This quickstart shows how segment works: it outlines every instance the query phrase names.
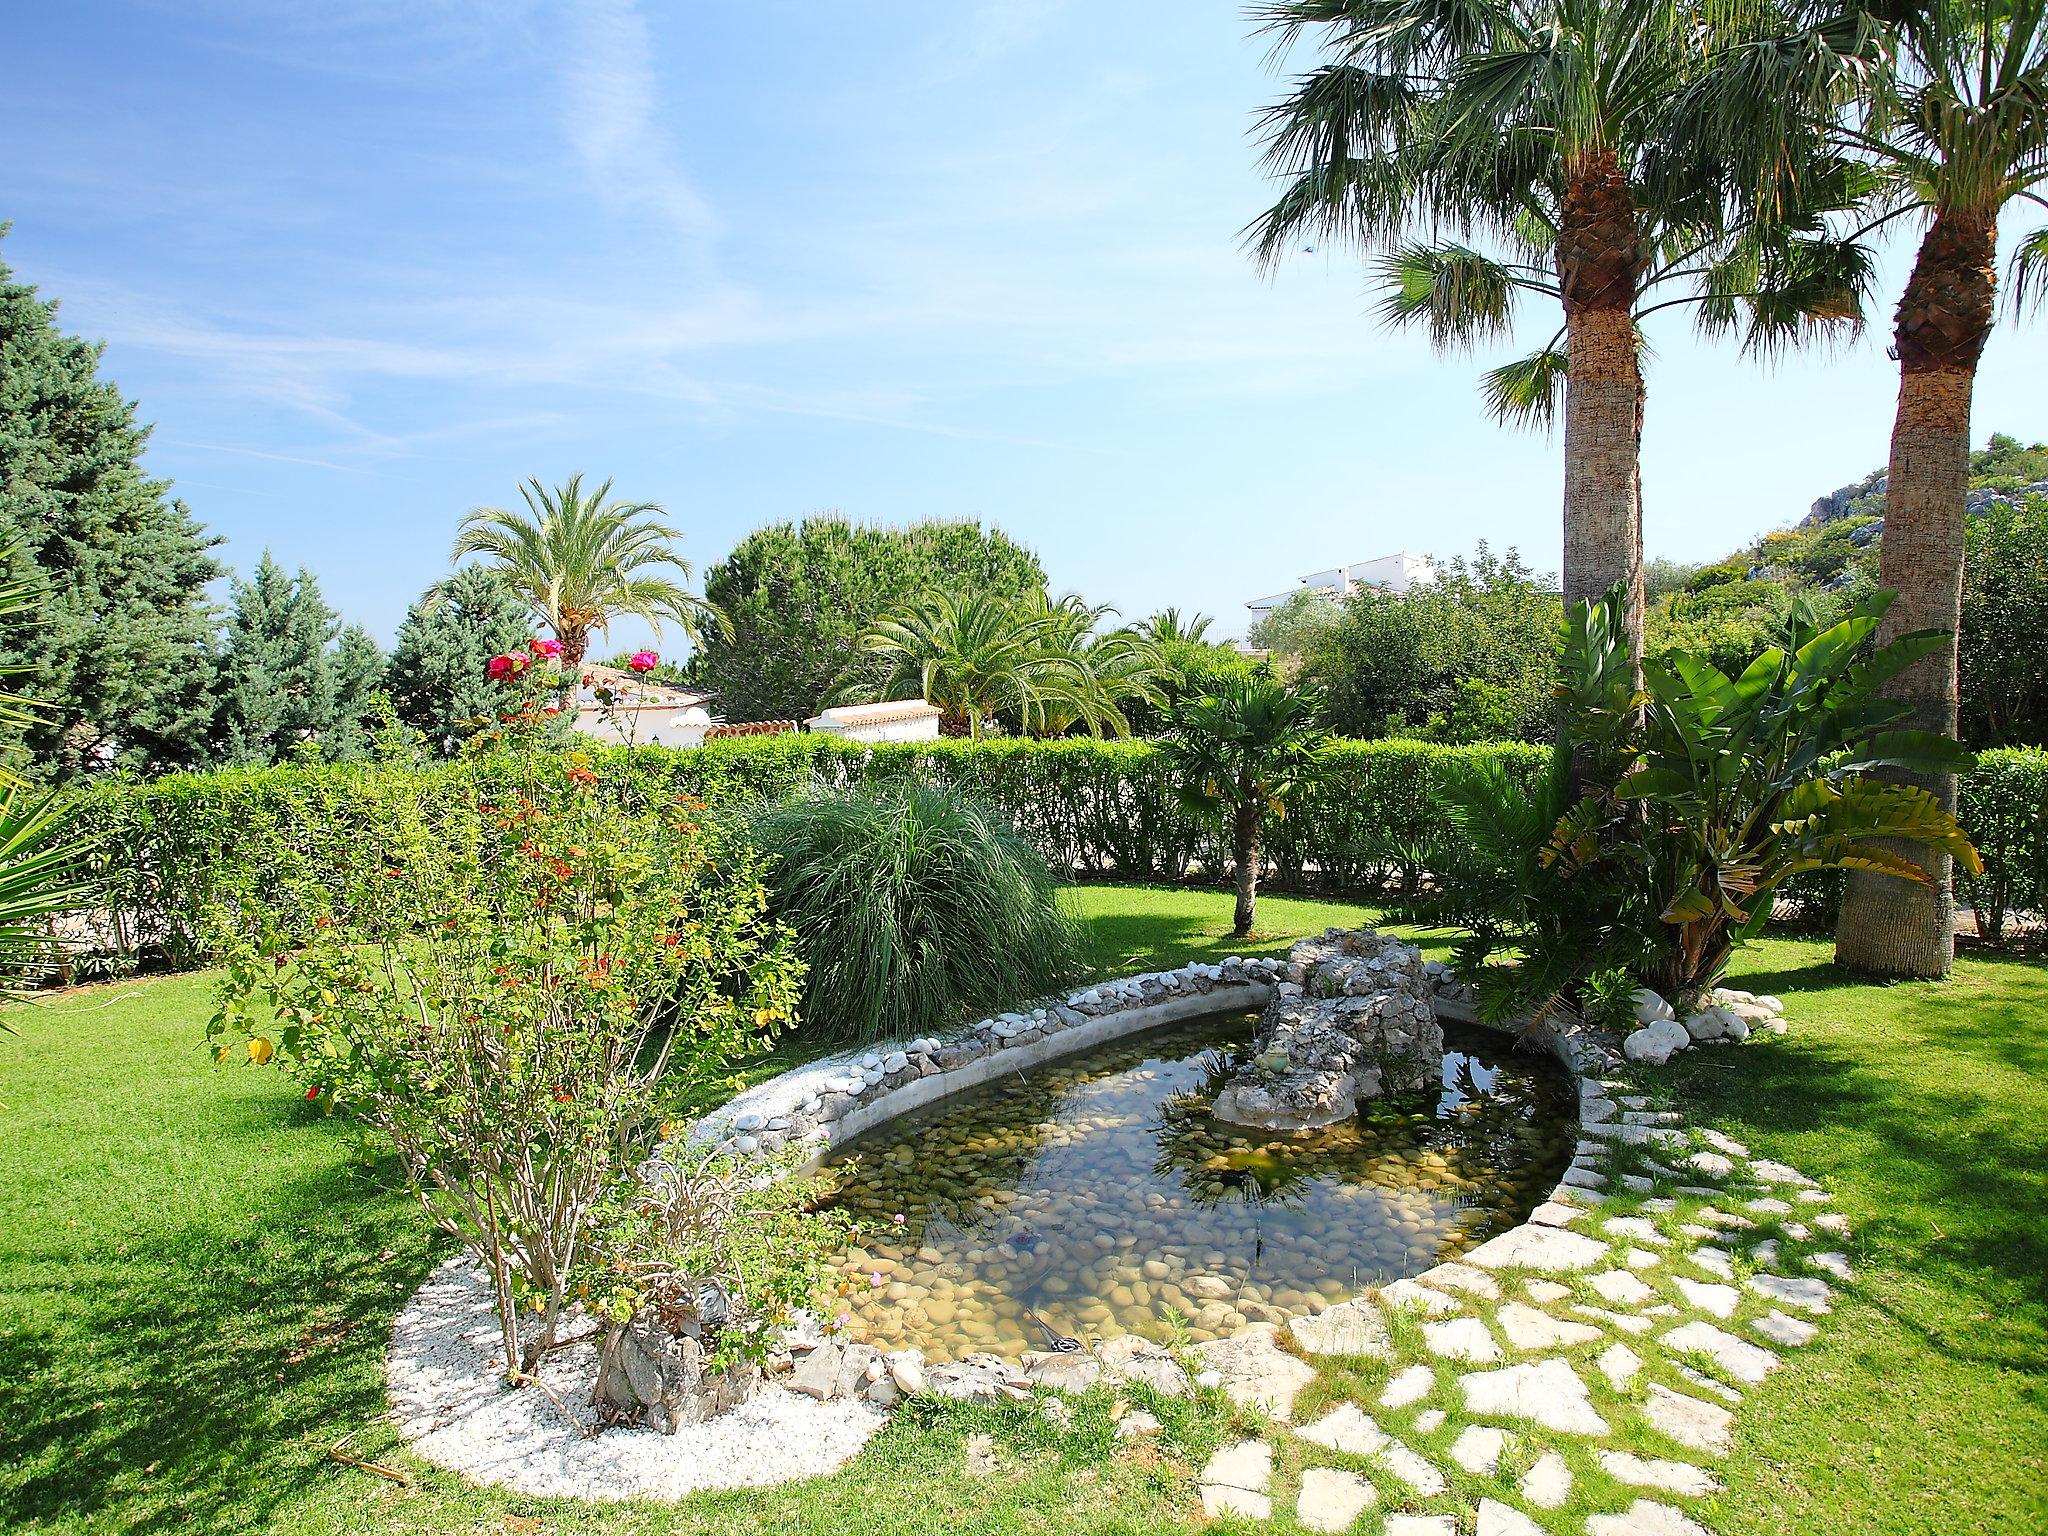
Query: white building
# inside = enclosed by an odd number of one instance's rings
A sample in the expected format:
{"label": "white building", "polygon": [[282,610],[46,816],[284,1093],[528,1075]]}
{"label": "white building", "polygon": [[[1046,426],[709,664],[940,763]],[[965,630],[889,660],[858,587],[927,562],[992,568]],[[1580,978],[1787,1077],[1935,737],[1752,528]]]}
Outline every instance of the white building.
{"label": "white building", "polygon": [[[649,682],[629,672],[594,664],[583,667],[584,683],[578,690],[575,730],[605,743],[694,747],[702,744],[706,730],[716,722],[707,707],[716,695]],[[601,703],[596,696],[600,688],[611,697],[609,703]]]}
{"label": "white building", "polygon": [[1398,594],[1436,582],[1436,569],[1428,556],[1404,552],[1304,575],[1295,589],[1248,602],[1246,606],[1259,620],[1303,590],[1311,591],[1335,603],[1366,587]]}
{"label": "white building", "polygon": [[940,737],[940,709],[920,698],[877,703],[831,707],[807,721],[806,726],[812,732],[837,735],[848,741],[867,743],[935,740]]}

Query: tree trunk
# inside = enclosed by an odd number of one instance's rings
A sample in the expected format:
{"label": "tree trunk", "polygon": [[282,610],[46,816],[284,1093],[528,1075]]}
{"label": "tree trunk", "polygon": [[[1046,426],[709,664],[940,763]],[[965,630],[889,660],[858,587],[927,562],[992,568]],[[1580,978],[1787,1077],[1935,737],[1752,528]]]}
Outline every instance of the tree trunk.
{"label": "tree trunk", "polygon": [[[1970,425],[1975,371],[1994,318],[1996,221],[1939,212],[1924,239],[1897,314],[1895,345],[1901,369],[1899,398],[1891,443],[1879,584],[1898,594],[1879,631],[1879,642],[1919,629],[1960,629]],[[1952,867],[1948,854],[1914,844],[1884,844],[1928,872],[1929,884],[1863,871],[1850,871],[1837,931],[1836,962],[1867,974],[1902,977],[1938,977],[1948,973],[1954,954]],[[1911,707],[1903,725],[1955,735],[1958,715],[1958,645],[1954,640],[1892,681],[1883,692]],[[1957,807],[1954,775],[1887,774],[1929,790],[1952,813]]]}
{"label": "tree trunk", "polygon": [[1259,834],[1259,806],[1254,802],[1240,804],[1234,814],[1234,848],[1236,897],[1232,937],[1241,939],[1249,935],[1253,928],[1260,861]]}
{"label": "tree trunk", "polygon": [[1644,594],[1639,464],[1643,401],[1638,339],[1633,312],[1645,256],[1629,184],[1614,155],[1603,152],[1586,156],[1573,169],[1560,221],[1556,256],[1567,331],[1563,529],[1563,594],[1567,604],[1598,600],[1616,583],[1623,585],[1629,652],[1638,670],[1642,654]]}
{"label": "tree trunk", "polygon": [[561,660],[565,670],[573,670],[581,667],[586,658],[589,646],[590,632],[588,628],[572,626],[558,630],[556,637],[563,647]]}

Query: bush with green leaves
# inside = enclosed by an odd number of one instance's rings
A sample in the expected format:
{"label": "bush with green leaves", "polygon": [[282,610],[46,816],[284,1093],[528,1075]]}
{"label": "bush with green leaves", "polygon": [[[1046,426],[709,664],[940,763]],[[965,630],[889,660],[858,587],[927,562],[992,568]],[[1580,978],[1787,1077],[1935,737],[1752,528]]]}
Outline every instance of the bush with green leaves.
{"label": "bush with green leaves", "polygon": [[1973,912],[1979,936],[1994,943],[2006,938],[2010,920],[2020,912],[2048,913],[2048,751],[2040,748],[1992,749],[1979,754],[1975,769],[1959,782],[1959,819],[1985,855],[1981,873],[1960,866],[1956,874],[1964,897]]}
{"label": "bush with green leaves", "polygon": [[772,858],[768,876],[774,914],[796,933],[807,968],[801,1016],[805,1033],[832,1038],[914,1037],[955,1026],[973,1016],[1058,989],[1083,975],[1083,942],[1077,923],[1060,905],[1057,883],[1041,855],[996,811],[967,795],[921,785],[882,785],[841,792],[817,792],[761,808],[748,822],[757,845]]}
{"label": "bush with green leaves", "polygon": [[[402,778],[357,780],[366,801],[348,860],[315,895],[310,931],[291,932],[262,899],[212,915],[229,960],[209,1033],[219,1058],[287,1066],[314,1102],[361,1119],[392,1144],[427,1214],[478,1258],[495,1291],[508,1378],[525,1379],[554,1340],[594,1213],[619,1199],[661,1133],[660,1102],[720,1076],[792,1017],[802,972],[789,933],[766,918],[761,857],[688,799],[630,808],[596,794],[597,777],[581,754],[520,758],[487,793],[476,780],[451,779],[446,796],[416,797]],[[519,1310],[535,1311],[540,1323],[521,1344]]]}

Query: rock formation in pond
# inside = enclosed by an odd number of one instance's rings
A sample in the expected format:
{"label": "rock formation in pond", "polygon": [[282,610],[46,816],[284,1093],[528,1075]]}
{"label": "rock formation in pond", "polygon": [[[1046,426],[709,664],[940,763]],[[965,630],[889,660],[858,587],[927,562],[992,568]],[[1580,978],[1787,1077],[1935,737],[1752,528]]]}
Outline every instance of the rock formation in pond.
{"label": "rock formation in pond", "polygon": [[1312,1129],[1337,1123],[1353,1115],[1362,1100],[1435,1086],[1440,1080],[1444,1037],[1435,1015],[1433,983],[1417,948],[1376,932],[1337,929],[1295,944],[1260,1025],[1253,1060],[1217,1095],[1215,1117],[1230,1123],[1272,1130]]}

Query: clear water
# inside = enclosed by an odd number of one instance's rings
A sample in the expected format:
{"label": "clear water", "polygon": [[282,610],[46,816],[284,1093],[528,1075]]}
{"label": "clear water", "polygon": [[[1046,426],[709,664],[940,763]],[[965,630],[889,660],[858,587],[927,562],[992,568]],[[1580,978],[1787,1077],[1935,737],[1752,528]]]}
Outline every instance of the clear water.
{"label": "clear water", "polygon": [[1571,1086],[1556,1065],[1488,1031],[1448,1025],[1441,1090],[1375,1101],[1349,1122],[1317,1132],[1277,1134],[1220,1125],[1208,1113],[1215,1094],[1250,1046],[1256,1014],[1172,1026],[989,1084],[881,1126],[840,1150],[832,1200],[859,1223],[854,1244],[837,1257],[839,1304],[856,1336],[889,1348],[915,1346],[942,1360],[981,1350],[1014,1356],[1064,1335],[1096,1340],[1130,1332],[1165,1341],[1180,1327],[1197,1341],[1324,1307],[1367,1286],[1415,1274],[1523,1220],[1568,1163],[1575,1137]]}

